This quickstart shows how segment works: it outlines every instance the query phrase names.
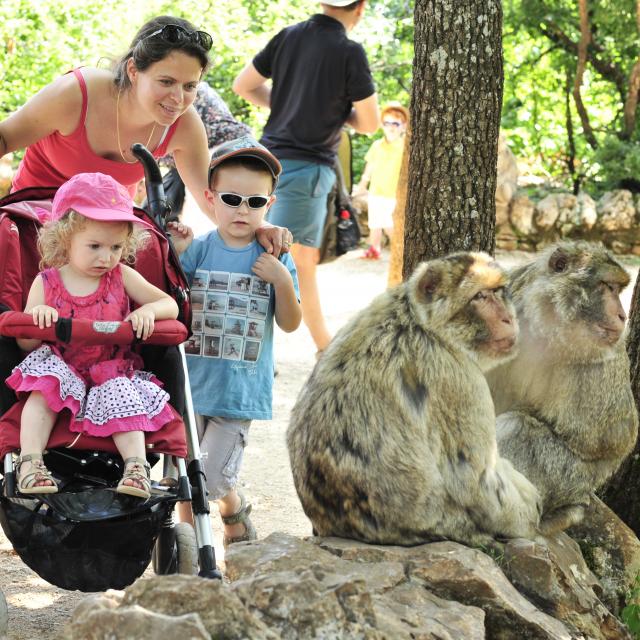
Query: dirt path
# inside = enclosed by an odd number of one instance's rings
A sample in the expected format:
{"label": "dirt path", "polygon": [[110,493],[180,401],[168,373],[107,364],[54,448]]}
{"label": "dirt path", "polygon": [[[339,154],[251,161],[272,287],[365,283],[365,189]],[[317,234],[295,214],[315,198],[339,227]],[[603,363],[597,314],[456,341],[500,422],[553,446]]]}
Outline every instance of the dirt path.
{"label": "dirt path", "polygon": [[[311,535],[310,526],[299,504],[290,474],[285,439],[288,416],[302,385],[314,365],[314,346],[304,326],[294,334],[278,333],[276,337],[276,357],[278,372],[274,392],[274,419],[270,422],[255,422],[252,427],[241,479],[242,488],[253,504],[253,520],[261,538],[277,530],[300,536]],[[69,619],[72,611],[85,594],[60,590],[45,582],[23,564],[0,531],[0,587],[7,598],[10,622],[8,638],[12,640],[52,640]],[[335,332],[352,315],[385,289],[388,254],[379,262],[360,260],[356,254],[350,254],[339,260],[319,268],[319,283],[331,331]],[[224,567],[219,519],[214,512],[212,518],[218,563]],[[511,265],[521,261],[526,254],[504,254],[498,257],[503,263]],[[631,294],[631,286],[623,302],[628,306]],[[630,267],[632,278],[636,277],[638,267]]]}

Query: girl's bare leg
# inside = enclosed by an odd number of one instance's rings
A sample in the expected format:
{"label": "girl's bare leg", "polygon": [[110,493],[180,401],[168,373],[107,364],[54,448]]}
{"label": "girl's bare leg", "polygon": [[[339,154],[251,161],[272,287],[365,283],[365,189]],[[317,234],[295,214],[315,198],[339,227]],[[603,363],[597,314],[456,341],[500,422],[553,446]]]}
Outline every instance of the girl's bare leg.
{"label": "girl's bare leg", "polygon": [[[146,455],[144,433],[141,431],[124,432],[114,433],[112,437],[120,455],[125,460],[131,457],[146,459]],[[137,486],[133,479],[125,479],[124,484],[128,486]]]}
{"label": "girl's bare leg", "polygon": [[[50,409],[41,393],[37,391],[32,391],[29,396],[24,406],[21,417],[20,442],[21,455],[36,454],[42,455],[47,445],[52,430],[58,415]],[[20,466],[20,476],[23,477],[34,470],[31,462],[25,461]],[[50,480],[44,479],[35,483],[35,486],[51,486],[55,484]]]}

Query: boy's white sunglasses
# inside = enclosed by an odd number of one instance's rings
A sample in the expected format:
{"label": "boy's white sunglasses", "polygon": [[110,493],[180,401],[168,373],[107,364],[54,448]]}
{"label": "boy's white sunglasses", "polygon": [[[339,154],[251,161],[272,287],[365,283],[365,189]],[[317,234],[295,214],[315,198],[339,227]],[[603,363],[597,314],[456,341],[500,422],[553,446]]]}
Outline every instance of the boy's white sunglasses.
{"label": "boy's white sunglasses", "polygon": [[233,208],[239,208],[245,201],[250,209],[260,209],[267,205],[269,201],[269,197],[260,195],[242,196],[238,194],[227,192],[220,192],[216,191],[221,201],[226,205]]}

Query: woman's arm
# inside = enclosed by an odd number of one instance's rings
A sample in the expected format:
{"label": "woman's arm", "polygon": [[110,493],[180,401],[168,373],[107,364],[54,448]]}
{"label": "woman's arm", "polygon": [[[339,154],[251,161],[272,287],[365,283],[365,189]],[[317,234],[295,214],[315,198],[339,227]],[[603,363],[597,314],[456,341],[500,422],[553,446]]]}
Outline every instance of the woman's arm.
{"label": "woman's arm", "polygon": [[186,187],[193,196],[202,212],[215,224],[217,223],[214,209],[205,197],[205,192],[208,188],[208,180],[209,156],[206,133],[202,121],[192,106],[181,116],[179,125],[172,139],[168,149],[173,155],[178,172]]}
{"label": "woman's arm", "polygon": [[138,338],[147,339],[153,332],[155,319],[176,319],[179,311],[176,301],[163,291],[150,283],[146,279],[133,269],[125,265],[121,265],[124,285],[128,297],[140,306],[126,317],[124,321],[131,321],[134,330]]}
{"label": "woman's arm", "polygon": [[58,78],[41,90],[31,98],[16,112],[0,123],[0,156],[13,151],[25,148],[57,130],[66,135],[72,133],[77,126],[82,106],[82,96],[78,82],[73,73]]}

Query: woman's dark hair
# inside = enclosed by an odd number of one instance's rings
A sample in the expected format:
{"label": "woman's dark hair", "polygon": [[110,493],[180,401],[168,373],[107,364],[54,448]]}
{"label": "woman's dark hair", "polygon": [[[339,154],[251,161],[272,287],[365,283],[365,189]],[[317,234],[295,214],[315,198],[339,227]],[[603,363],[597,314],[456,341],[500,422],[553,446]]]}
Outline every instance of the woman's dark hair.
{"label": "woman's dark hair", "polygon": [[114,82],[119,89],[129,89],[130,81],[126,69],[128,60],[132,58],[137,70],[144,71],[154,63],[162,60],[173,51],[181,51],[197,59],[205,72],[211,62],[207,51],[202,46],[192,39],[186,38],[178,42],[169,42],[159,34],[153,37],[148,37],[155,32],[160,30],[167,25],[176,25],[189,32],[195,32],[197,28],[185,19],[169,16],[157,16],[143,25],[136,34],[127,51],[114,66]]}

